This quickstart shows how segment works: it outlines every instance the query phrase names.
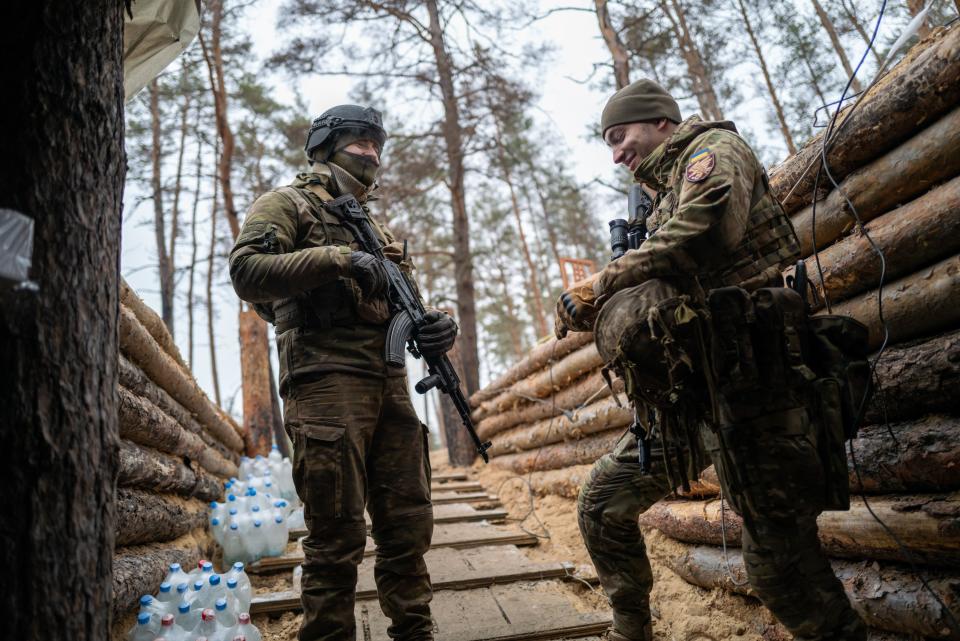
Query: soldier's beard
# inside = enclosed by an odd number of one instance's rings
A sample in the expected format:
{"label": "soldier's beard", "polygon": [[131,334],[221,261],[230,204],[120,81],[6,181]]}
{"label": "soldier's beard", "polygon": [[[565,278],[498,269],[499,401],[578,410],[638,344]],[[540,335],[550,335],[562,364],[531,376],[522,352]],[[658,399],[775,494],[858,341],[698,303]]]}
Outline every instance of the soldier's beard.
{"label": "soldier's beard", "polygon": [[330,157],[329,161],[336,164],[347,172],[362,184],[368,188],[374,184],[380,167],[379,163],[367,156],[352,153],[341,150],[336,152]]}

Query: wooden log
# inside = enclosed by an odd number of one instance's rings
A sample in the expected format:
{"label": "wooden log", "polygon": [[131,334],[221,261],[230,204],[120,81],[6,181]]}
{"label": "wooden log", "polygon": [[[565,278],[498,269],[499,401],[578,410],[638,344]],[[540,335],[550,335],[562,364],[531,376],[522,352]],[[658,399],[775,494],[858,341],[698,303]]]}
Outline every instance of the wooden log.
{"label": "wooden log", "polygon": [[[900,539],[919,562],[939,566],[960,567],[960,495],[877,496],[869,498],[870,508]],[[721,524],[721,502],[718,498],[704,501],[663,500],[656,504],[639,517],[642,526],[655,528],[672,538],[689,543],[721,545],[725,529],[727,546],[740,546],[742,521],[728,506],[724,511],[724,518]],[[860,497],[852,497],[850,510],[825,512],[818,518],[819,536],[824,550],[832,557],[862,559],[881,559],[904,562],[910,560],[907,555],[871,515]]]}
{"label": "wooden log", "polygon": [[235,430],[238,435],[242,436],[242,430],[223,410],[210,401],[189,372],[181,368],[174,359],[165,353],[136,318],[130,310],[121,305],[120,310],[120,344],[122,353],[143,370],[152,381],[167,392],[194,415],[200,423],[208,426],[215,430],[214,424],[220,422]]}
{"label": "wooden log", "polygon": [[615,429],[585,437],[581,439],[548,445],[534,450],[500,456],[491,460],[491,465],[503,469],[511,470],[517,474],[525,474],[532,471],[541,471],[558,469],[576,465],[591,463],[611,450],[623,433],[623,429]]}
{"label": "wooden log", "polygon": [[[936,120],[960,102],[960,27],[943,28],[935,37],[926,39],[915,47],[888,73],[876,83],[860,101],[855,110],[849,105],[838,118],[837,126],[849,116],[850,121],[837,131],[827,155],[832,174],[838,180],[911,137],[921,127]],[[801,150],[772,170],[770,182],[774,194],[780,199],[789,214],[810,202],[823,139],[821,133],[807,143]]]}
{"label": "wooden log", "polygon": [[475,420],[480,420],[484,417],[496,413],[512,410],[520,403],[531,398],[542,399],[568,386],[573,381],[590,371],[596,369],[603,364],[595,345],[591,343],[565,356],[565,357],[517,383],[495,398],[482,404],[473,414]]}
{"label": "wooden log", "polygon": [[187,430],[149,401],[135,395],[121,386],[118,388],[119,398],[120,436],[140,444],[158,449],[169,454],[186,457],[195,460],[207,470],[220,477],[227,478],[238,474],[238,467],[213,449],[206,446],[198,436]]}
{"label": "wooden log", "polygon": [[[841,581],[853,607],[869,626],[891,632],[937,639],[960,639],[960,635],[951,631],[948,615],[924,588],[913,572],[898,565],[867,561],[855,562],[833,560],[832,565],[835,573]],[[746,574],[741,554],[738,549],[729,549],[725,560],[722,548],[701,545],[691,546],[677,545],[667,553],[659,555],[664,564],[689,583],[708,589],[719,588],[742,595],[756,596],[746,581]],[[924,576],[930,586],[944,601],[947,607],[955,611],[960,604],[960,575],[939,570],[924,569]]]}
{"label": "wooden log", "polygon": [[564,415],[542,420],[529,426],[513,429],[494,438],[490,452],[491,456],[501,456],[508,453],[530,450],[541,446],[548,445],[572,438],[580,438],[584,436],[630,425],[634,418],[634,411],[629,404],[618,405],[614,398],[609,397],[593,403],[573,413],[571,417]]}
{"label": "wooden log", "polygon": [[186,568],[194,567],[200,558],[210,557],[214,543],[205,530],[199,528],[170,542],[122,547],[115,550],[113,564],[113,616],[120,615],[136,607],[139,598],[144,594],[155,594],[171,563],[179,563]]}
{"label": "wooden log", "polygon": [[578,497],[581,486],[586,482],[592,469],[592,464],[570,466],[562,469],[531,473],[529,477],[530,484],[534,492],[539,496],[553,495],[574,499]]}
{"label": "wooden log", "polygon": [[[960,176],[915,200],[872,221],[865,226],[870,238],[884,253],[887,282],[918,270],[923,267],[960,252]],[[866,235],[856,233],[819,252],[819,260],[830,301],[836,303],[878,286],[882,266]],[[807,272],[823,299],[823,290],[815,258],[811,256],[805,260]],[[822,307],[818,300],[815,309]]]}
{"label": "wooden log", "polygon": [[954,330],[938,336],[896,345],[887,349],[876,367],[876,374],[879,390],[867,410],[865,419],[867,423],[882,423],[886,420],[901,421],[936,412],[960,414],[960,330]]}
{"label": "wooden log", "polygon": [[218,479],[210,475],[197,465],[195,468],[189,467],[179,458],[165,454],[157,450],[121,439],[119,450],[119,472],[117,482],[119,487],[137,488],[157,492],[172,492],[185,497],[195,497],[207,502],[221,499],[223,495],[223,487]]}
{"label": "wooden log", "polygon": [[[847,176],[840,184],[842,190],[833,189],[823,201],[817,203],[815,223],[817,248],[825,247],[854,227],[854,217],[846,199],[853,203],[859,216],[864,223],[920,196],[937,184],[960,175],[960,155],[956,152],[960,144],[960,109],[956,109],[886,154]],[[802,256],[809,256],[813,251],[813,207],[809,205],[791,218],[800,240]]]}
{"label": "wooden log", "polygon": [[128,488],[119,488],[117,496],[117,513],[116,542],[118,546],[170,541],[205,525],[209,508],[207,504],[197,499],[186,499],[174,495],[153,493],[148,491]]}
{"label": "wooden log", "polygon": [[[540,420],[560,415],[564,411],[576,409],[586,402],[596,401],[610,396],[610,389],[599,370],[588,373],[561,391],[538,402],[528,402],[520,405],[513,411],[497,413],[486,418],[477,425],[478,432],[482,438],[489,438],[505,430],[518,425],[528,425]],[[623,382],[618,378],[613,381],[614,392],[623,392]]]}
{"label": "wooden log", "polygon": [[[960,325],[960,256],[952,256],[931,266],[887,284],[883,288],[883,315],[889,329],[889,343],[893,344],[921,336],[928,336]],[[833,306],[832,314],[851,316],[869,328],[869,344],[872,349],[878,348],[883,341],[884,327],[880,321],[877,301],[878,290],[871,291]]]}
{"label": "wooden log", "polygon": [[190,369],[185,362],[168,329],[159,315],[143,301],[121,276],[120,281],[120,300],[122,304],[131,310],[141,324],[150,334],[167,355],[173,358],[179,366],[188,371]]}
{"label": "wooden log", "polygon": [[558,340],[552,337],[534,347],[519,361],[486,387],[471,396],[470,403],[474,409],[478,408],[483,402],[491,399],[503,392],[514,383],[523,379],[546,366],[550,362],[557,360],[593,341],[592,333],[574,332],[562,339]]}
{"label": "wooden log", "polygon": [[164,390],[151,381],[144,372],[121,354],[119,361],[120,384],[135,394],[152,402],[184,427],[200,436],[202,440],[235,463],[239,463],[239,452],[243,451],[243,440],[234,430],[224,423],[218,423],[214,426],[201,425],[194,416]]}

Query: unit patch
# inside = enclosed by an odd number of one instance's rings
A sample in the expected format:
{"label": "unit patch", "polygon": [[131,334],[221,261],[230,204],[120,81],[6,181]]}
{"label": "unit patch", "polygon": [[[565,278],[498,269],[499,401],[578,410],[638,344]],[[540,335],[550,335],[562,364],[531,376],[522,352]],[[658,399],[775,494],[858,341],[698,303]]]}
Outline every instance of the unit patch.
{"label": "unit patch", "polygon": [[691,156],[685,171],[685,176],[688,181],[696,183],[705,180],[712,172],[716,163],[716,158],[714,153],[708,148],[703,148],[698,150]]}

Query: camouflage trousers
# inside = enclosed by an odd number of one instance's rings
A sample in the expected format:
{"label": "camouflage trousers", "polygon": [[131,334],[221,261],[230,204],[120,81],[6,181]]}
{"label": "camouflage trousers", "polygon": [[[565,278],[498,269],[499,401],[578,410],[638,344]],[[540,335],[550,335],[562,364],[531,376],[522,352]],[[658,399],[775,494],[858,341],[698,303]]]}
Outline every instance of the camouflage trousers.
{"label": "camouflage trousers", "polygon": [[383,379],[330,372],[319,379],[290,386],[285,401],[285,426],[294,444],[293,475],[297,491],[305,506],[305,520],[310,533],[303,542],[302,602],[304,614],[299,641],[352,641],[356,636],[354,608],[358,566],[363,559],[367,537],[364,510],[369,511],[376,550],[374,573],[380,605],[393,624],[388,628],[389,637],[406,641],[432,641],[430,606],[433,591],[423,556],[430,546],[433,527],[427,435],[412,406],[404,376]]}
{"label": "camouflage trousers", "polygon": [[[818,543],[816,518],[821,511],[810,498],[823,496],[823,476],[815,447],[807,437],[770,425],[751,432],[745,443],[724,443],[724,452],[713,432],[701,428],[701,438],[715,465],[728,503],[743,519],[742,552],[750,584],[760,599],[799,641],[865,641],[867,629],[852,608]],[[655,463],[653,475],[641,475],[635,436],[627,431],[612,452],[597,461],[579,494],[578,517],[581,533],[612,607],[614,630],[629,640],[652,640],[649,599],[653,578],[637,517],[670,491],[661,465]],[[748,479],[739,474],[732,486],[729,466],[751,470]]]}

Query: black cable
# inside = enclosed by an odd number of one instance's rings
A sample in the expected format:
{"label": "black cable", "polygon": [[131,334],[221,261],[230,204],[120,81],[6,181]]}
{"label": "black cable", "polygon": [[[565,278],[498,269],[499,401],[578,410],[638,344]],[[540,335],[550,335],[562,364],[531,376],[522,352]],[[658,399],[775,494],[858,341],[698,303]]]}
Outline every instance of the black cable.
{"label": "black cable", "polygon": [[[889,326],[883,315],[883,287],[886,275],[886,261],[884,253],[869,235],[855,206],[831,173],[827,156],[834,132],[834,128],[846,94],[875,42],[886,7],[886,0],[882,0],[880,11],[870,40],[855,70],[848,80],[827,130],[824,135],[821,150],[821,162],[814,183],[811,223],[814,255],[829,314],[830,307],[816,242],[815,221],[818,185],[821,172],[825,173],[836,191],[842,196],[855,220],[857,229],[863,234],[880,261],[881,271],[878,286],[878,318],[883,328],[884,338],[870,367],[871,380],[875,378],[877,366],[888,344],[890,336]],[[860,497],[871,516],[892,539],[906,558],[913,572],[943,610],[954,633],[960,633],[960,623],[938,594],[932,589],[915,564],[915,555],[873,510],[866,497],[860,469],[856,459],[852,439],[847,444],[859,487]],[[859,426],[864,416],[870,392],[868,387],[860,401],[853,426]],[[852,114],[862,100],[857,100],[843,122],[849,122]],[[888,431],[892,432],[884,411],[884,418]]]}

